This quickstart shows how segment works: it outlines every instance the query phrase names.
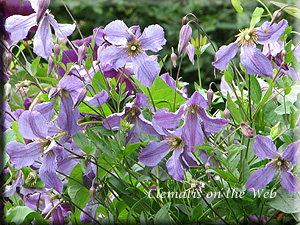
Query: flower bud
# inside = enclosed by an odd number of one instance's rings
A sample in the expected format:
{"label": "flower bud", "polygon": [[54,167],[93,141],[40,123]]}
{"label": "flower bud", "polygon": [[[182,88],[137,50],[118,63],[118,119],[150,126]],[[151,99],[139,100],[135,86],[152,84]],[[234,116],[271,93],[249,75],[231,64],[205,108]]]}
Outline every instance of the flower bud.
{"label": "flower bud", "polygon": [[90,189],[89,190],[90,195],[93,203],[95,202],[96,190],[93,185],[92,185]]}
{"label": "flower bud", "polygon": [[211,108],[211,106],[213,98],[214,93],[212,89],[210,87],[207,92],[207,99],[209,108]]}
{"label": "flower bud", "polygon": [[285,61],[287,53],[285,49],[283,49],[281,53],[282,57],[282,61],[283,59],[282,63],[285,63]]}
{"label": "flower bud", "polygon": [[5,55],[4,63],[5,67],[4,66],[6,72],[7,70],[8,72],[12,59],[12,54],[9,52],[8,51]]}
{"label": "flower bud", "polygon": [[189,59],[194,66],[194,63],[195,49],[194,45],[189,42],[189,43],[186,48],[186,49]]}
{"label": "flower bud", "polygon": [[272,93],[271,97],[274,103],[277,105],[277,95],[276,95]]}
{"label": "flower bud", "polygon": [[36,19],[37,23],[38,24],[44,15],[50,4],[51,0],[39,0],[38,9],[37,15]]}
{"label": "flower bud", "polygon": [[225,119],[229,120],[230,118],[230,112],[228,108],[227,108],[223,111],[223,115]]}
{"label": "flower bud", "polygon": [[241,122],[241,128],[242,132],[245,136],[249,138],[253,138],[254,134],[254,129],[250,127],[250,126],[243,122]]}
{"label": "flower bud", "polygon": [[282,10],[280,9],[278,10],[277,10],[273,13],[272,18],[270,25],[271,25],[280,19],[282,15]]}
{"label": "flower bud", "polygon": [[174,48],[172,46],[171,50],[172,48],[171,59],[172,63],[174,68],[176,68],[176,64],[177,56],[174,52]]}
{"label": "flower bud", "polygon": [[60,45],[56,44],[55,43],[53,50],[55,59],[57,60],[59,56],[60,50]]}
{"label": "flower bud", "polygon": [[192,28],[188,25],[183,25],[180,31],[179,37],[178,52],[179,56],[183,53],[192,35]]}
{"label": "flower bud", "polygon": [[54,63],[55,64],[51,56],[49,56],[48,63],[47,76],[48,78],[51,73],[54,67]]}
{"label": "flower bud", "polygon": [[78,49],[78,63],[80,67],[81,67],[83,59],[86,53],[86,48],[84,43],[83,45],[81,45]]}
{"label": "flower bud", "polygon": [[87,89],[85,88],[83,88],[79,95],[77,99],[77,102],[74,104],[73,109],[74,110],[85,98],[87,93]]}
{"label": "flower bud", "polygon": [[182,19],[182,26],[187,24],[189,20],[187,16],[184,16]]}

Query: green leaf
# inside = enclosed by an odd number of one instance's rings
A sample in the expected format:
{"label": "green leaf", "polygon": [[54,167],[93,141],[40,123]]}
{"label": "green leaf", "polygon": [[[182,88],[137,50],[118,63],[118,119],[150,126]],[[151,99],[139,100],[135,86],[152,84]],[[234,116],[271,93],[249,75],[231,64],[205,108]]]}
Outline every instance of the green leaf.
{"label": "green leaf", "polygon": [[231,2],[233,6],[240,15],[243,15],[243,8],[242,8],[240,0],[231,0]]}
{"label": "green leaf", "polygon": [[78,147],[83,150],[85,150],[83,151],[88,154],[94,149],[90,148],[85,148],[87,147],[91,147],[91,145],[90,141],[84,133],[80,130],[73,136],[73,140]]}
{"label": "green leaf", "polygon": [[232,84],[233,78],[229,72],[225,71],[224,70],[225,80],[228,84]]}
{"label": "green leaf", "polygon": [[261,88],[259,84],[259,83],[254,75],[250,75],[250,96],[253,101],[258,104],[260,101],[262,97],[262,93]]}
{"label": "green leaf", "polygon": [[243,171],[243,180],[245,184],[248,179],[249,179],[250,175],[250,171],[249,166],[247,161],[248,160],[244,158],[242,159]]}
{"label": "green leaf", "polygon": [[79,164],[77,164],[73,169],[70,175],[70,179],[68,181],[68,193],[72,201],[81,208],[83,209],[87,203],[90,198],[90,196],[88,188],[83,185],[83,181],[82,174],[81,165]]}
{"label": "green leaf", "polygon": [[277,192],[274,192],[273,191],[274,196],[275,194],[276,193],[276,196],[272,198],[271,199],[272,195],[270,195],[270,200],[269,198],[268,204],[275,209],[281,211],[285,213],[295,213],[300,212],[300,204],[299,206],[300,199],[300,195],[299,191],[298,193],[291,194],[281,187]]}
{"label": "green leaf", "polygon": [[92,81],[92,85],[94,88],[96,93],[98,93],[102,91],[103,89],[107,91],[108,93],[109,91],[109,90],[107,86],[107,83],[104,77],[101,72],[102,71],[98,71],[94,76]]}
{"label": "green leaf", "polygon": [[159,224],[157,225],[166,224],[171,224],[171,221],[168,211],[170,207],[171,203],[168,203],[162,207],[156,214],[154,219],[154,223],[155,225]]}
{"label": "green leaf", "polygon": [[289,14],[295,17],[300,19],[300,9],[296,7],[292,6],[289,5],[284,3],[273,1],[269,1],[269,3],[273,4],[280,8],[285,8],[282,10]]}
{"label": "green leaf", "polygon": [[254,28],[257,23],[259,22],[264,11],[264,9],[259,7],[256,7],[252,15],[250,23],[250,27],[253,28]]}
{"label": "green leaf", "polygon": [[241,115],[238,109],[235,104],[232,100],[228,92],[227,97],[227,106],[229,110],[232,117],[233,117],[237,124],[240,124],[243,120]]}
{"label": "green leaf", "polygon": [[129,156],[131,153],[139,147],[141,143],[133,143],[135,144],[128,145],[126,146],[125,151],[125,157]]}
{"label": "green leaf", "polygon": [[32,74],[36,75],[38,68],[39,63],[41,58],[39,57],[32,63],[31,68]]}
{"label": "green leaf", "polygon": [[25,144],[25,142],[22,136],[19,131],[18,127],[18,123],[19,122],[15,121],[11,123],[14,133],[16,136],[16,141],[21,143]]}
{"label": "green leaf", "polygon": [[31,220],[32,222],[34,218],[36,219],[35,224],[43,224],[47,225],[48,224],[45,220],[41,215],[41,214],[30,208],[26,206],[16,206],[16,207],[8,211],[8,215],[6,219],[6,222],[10,223],[9,224],[13,223],[18,224],[27,223],[25,224],[30,224]]}
{"label": "green leaf", "polygon": [[200,216],[202,214],[203,208],[202,204],[200,201],[199,204],[194,208],[192,213],[191,222],[197,221],[197,220]]}
{"label": "green leaf", "polygon": [[239,144],[235,144],[230,146],[229,146],[227,150],[227,151],[231,153],[235,153],[246,149],[246,146]]}
{"label": "green leaf", "polygon": [[58,84],[58,81],[56,79],[48,77],[45,77],[37,76],[38,79],[41,80],[52,82]]}
{"label": "green leaf", "polygon": [[259,102],[258,107],[262,107],[267,100],[268,100],[272,93],[272,83],[269,84],[269,89],[268,89],[260,103]]}
{"label": "green leaf", "polygon": [[209,169],[206,171],[207,173],[212,172],[217,174],[221,177],[227,181],[230,181],[235,183],[237,181],[236,177],[234,177],[231,173],[224,171],[220,169],[219,169],[209,166],[212,169]]}

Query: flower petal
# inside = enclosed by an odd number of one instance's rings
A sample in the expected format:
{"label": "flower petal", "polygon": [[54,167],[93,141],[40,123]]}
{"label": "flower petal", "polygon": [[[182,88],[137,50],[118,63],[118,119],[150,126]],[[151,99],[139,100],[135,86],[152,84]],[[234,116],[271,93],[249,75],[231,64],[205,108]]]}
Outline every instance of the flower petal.
{"label": "flower petal", "polygon": [[292,194],[300,191],[300,181],[288,170],[285,170],[281,171],[281,183],[282,187],[288,191],[288,192]]}
{"label": "flower petal", "polygon": [[175,113],[169,112],[169,109],[165,108],[161,109],[154,114],[153,116],[153,120],[155,120],[156,124],[164,128],[172,129],[173,128],[178,127],[181,120],[181,118],[185,110],[185,105],[182,105]]}
{"label": "flower petal", "polygon": [[103,50],[100,55],[100,59],[101,65],[105,66],[108,65],[112,66],[115,70],[117,70],[125,65],[128,60],[128,54],[125,49],[126,48],[114,46],[113,45],[103,49]]}
{"label": "flower petal", "polygon": [[39,56],[44,57],[42,58],[48,59],[49,56],[52,52],[53,47],[54,47],[52,35],[50,26],[49,17],[50,16],[45,16],[42,20],[39,25],[33,41],[33,52]]}
{"label": "flower petal", "polygon": [[113,45],[120,45],[125,46],[129,40],[131,40],[133,36],[133,34],[129,34],[128,29],[128,28],[124,22],[120,20],[116,20],[111,22],[104,28],[103,34],[104,32],[104,39],[105,39]]}
{"label": "flower petal", "polygon": [[159,25],[155,24],[157,25],[151,25],[144,29],[144,30],[139,40],[141,44],[141,47],[145,50],[150,50],[154,52],[157,52],[161,50],[163,45],[167,44],[166,43],[166,39],[164,37],[164,32],[163,28]]}
{"label": "flower petal", "polygon": [[197,161],[193,153],[187,148],[183,150],[182,157],[186,170],[188,170],[190,166],[198,166],[198,165]]}
{"label": "flower petal", "polygon": [[164,141],[160,142],[152,142],[146,145],[148,147],[141,149],[141,153],[138,156],[139,161],[146,165],[147,166],[151,167],[155,166],[169,153],[170,149],[166,142]]}
{"label": "flower petal", "polygon": [[271,62],[268,59],[260,50],[255,47],[251,46],[243,46],[242,48],[241,46],[241,51],[240,58],[241,64],[246,71],[249,75],[257,74],[263,76],[267,78],[272,77],[273,69]]}
{"label": "flower petal", "polygon": [[253,173],[252,174],[246,184],[246,189],[250,191],[254,191],[262,189],[263,187],[264,186],[271,182],[271,181],[273,178],[277,169],[269,164],[267,164],[265,168],[262,168],[257,170]]}
{"label": "flower petal", "polygon": [[130,141],[130,145],[131,144],[139,142],[139,126],[136,120],[132,120],[131,123],[131,124],[135,124],[134,125],[131,129],[127,134],[125,145],[127,145]]}
{"label": "flower petal", "polygon": [[257,157],[262,160],[266,159],[270,159],[279,155],[276,149],[276,147],[272,141],[272,140],[265,136],[259,135],[258,134],[255,138],[255,141],[253,145],[253,149]]}
{"label": "flower petal", "polygon": [[285,150],[282,155],[282,159],[285,159],[293,164],[295,164],[299,165],[300,163],[300,141],[296,142],[294,142],[289,145],[288,146]]}
{"label": "flower petal", "polygon": [[[121,118],[122,119],[124,120],[125,116],[125,111],[121,112],[123,113],[115,113],[107,117],[108,118],[103,120],[103,125],[106,129],[110,129],[111,126],[112,130],[118,130],[118,127],[121,127],[120,122]],[[109,126],[108,124],[109,122]]]}
{"label": "flower petal", "polygon": [[32,111],[36,111],[42,114],[48,123],[49,122],[53,119],[52,118],[54,107],[54,105],[56,101],[56,99],[50,102],[47,102],[39,104],[35,106],[34,107]]}
{"label": "flower petal", "polygon": [[109,96],[106,90],[102,90],[101,92],[97,94],[93,97],[92,98],[86,97],[86,99],[88,103],[95,107],[98,107],[102,105],[109,100]]}
{"label": "flower petal", "polygon": [[36,111],[30,112],[32,111],[24,111],[20,117],[18,122],[19,130],[23,137],[27,139],[34,139],[38,138],[45,139],[47,136],[47,129],[45,129],[47,126],[47,122],[43,115],[40,113]]}
{"label": "flower petal", "polygon": [[208,133],[215,133],[219,132],[224,126],[226,126],[229,122],[230,121],[222,118],[212,118],[208,116],[206,111],[202,108],[200,108],[201,119],[202,119],[204,127],[204,131]]}
{"label": "flower petal", "polygon": [[172,155],[169,159],[166,164],[167,169],[168,167],[168,172],[175,180],[180,181],[184,180],[184,170],[182,166],[181,158],[180,158],[182,151],[183,153],[183,148],[182,150],[174,150]]}
{"label": "flower petal", "polygon": [[194,66],[194,63],[195,49],[195,48],[193,44],[189,43],[187,47],[186,48],[186,49],[189,59]]}
{"label": "flower petal", "polygon": [[192,33],[192,29],[189,25],[185,24],[187,25],[183,25],[180,31],[179,37],[178,52],[179,56],[183,53],[186,48],[187,45],[190,40]]}
{"label": "flower petal", "polygon": [[56,37],[63,38],[70,36],[74,31],[76,27],[76,25],[74,24],[61,24],[57,22],[54,18],[54,16],[50,15],[51,17],[50,22],[53,28],[54,28],[55,34]]}
{"label": "flower petal", "polygon": [[136,98],[133,104],[134,105],[135,105],[141,108],[145,108],[148,104],[148,98],[145,94],[141,93],[137,93],[136,96]]}
{"label": "flower petal", "polygon": [[33,13],[28,16],[16,15],[11,16],[6,19],[5,27],[6,31],[10,33],[10,39],[13,41],[19,41],[26,38],[27,35],[30,29],[31,28],[36,25],[37,25],[36,20],[36,13]]}
{"label": "flower petal", "polygon": [[207,109],[208,107],[207,101],[205,99],[199,92],[195,91],[188,102],[187,102],[186,106],[188,107],[195,104],[195,105],[199,105],[202,108]]}
{"label": "flower petal", "polygon": [[227,66],[231,59],[237,54],[238,48],[238,44],[236,43],[232,43],[227,46],[222,46],[217,52],[215,56],[215,60],[212,64],[214,67],[220,70],[226,70],[227,68]]}

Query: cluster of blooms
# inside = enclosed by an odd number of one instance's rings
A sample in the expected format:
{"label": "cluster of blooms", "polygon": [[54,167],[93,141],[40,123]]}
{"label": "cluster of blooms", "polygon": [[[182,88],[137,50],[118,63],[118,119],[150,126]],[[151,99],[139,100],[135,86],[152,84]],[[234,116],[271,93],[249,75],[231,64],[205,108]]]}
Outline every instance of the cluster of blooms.
{"label": "cluster of blooms", "polygon": [[[33,11],[28,15],[11,15],[6,19],[5,28],[9,35],[7,41],[8,45],[26,38],[31,28],[36,26],[36,32],[33,38],[33,51],[36,55],[49,60],[49,75],[55,70],[60,77],[57,87],[52,88],[47,95],[51,101],[30,106],[30,110],[22,110],[11,112],[8,104],[5,105],[5,121],[1,125],[6,129],[11,127],[11,122],[18,121],[19,131],[24,139],[24,143],[12,142],[6,145],[5,150],[10,157],[11,165],[18,169],[29,166],[34,170],[39,169],[39,175],[46,188],[53,188],[58,193],[63,193],[63,183],[57,171],[68,176],[80,159],[72,157],[66,149],[70,149],[77,154],[86,154],[73,143],[72,137],[82,128],[77,122],[81,117],[78,105],[82,102],[86,102],[95,107],[100,107],[110,99],[109,94],[105,89],[91,97],[87,96],[88,90],[86,86],[92,83],[93,76],[100,70],[106,79],[115,77],[119,82],[126,82],[126,91],[133,93],[134,88],[140,88],[129,75],[133,75],[144,87],[151,87],[154,81],[161,71],[156,55],[148,55],[148,51],[158,52],[166,42],[163,29],[160,25],[152,25],[141,31],[139,25],[128,28],[124,22],[119,20],[113,21],[103,28],[94,28],[94,35],[82,40],[72,42],[73,49],[62,51],[61,65],[57,68],[50,64],[53,55],[56,59],[61,50],[53,41],[50,24],[53,28],[57,39],[65,40],[75,30],[75,25],[59,24],[50,13],[48,9],[50,1],[29,0]],[[154,112],[147,96],[142,93],[136,93],[134,101],[126,104],[123,112],[110,115],[103,121],[103,126],[108,129],[117,130],[121,128],[121,121],[126,121],[134,126],[126,134],[125,145],[139,142],[141,132],[156,136],[159,141],[153,141],[147,144],[141,151],[138,156],[139,161],[149,167],[153,167],[159,164],[161,160],[172,152],[166,163],[169,174],[176,180],[181,181],[185,179],[185,171],[200,163],[216,167],[218,166],[218,158],[211,158],[205,150],[199,150],[193,147],[205,144],[206,137],[218,132],[230,122],[228,118],[214,118],[209,115],[208,110],[211,99],[206,100],[197,90],[176,112],[170,112],[168,108],[162,108]],[[294,81],[298,79],[295,70],[287,65],[282,66],[283,42],[279,40],[288,25],[287,20],[281,20],[278,24],[266,22],[259,27],[246,29],[237,35],[237,40],[227,46],[223,46],[216,54],[213,66],[219,70],[226,70],[229,62],[237,53],[239,47],[241,47],[240,61],[243,68],[251,75],[256,74],[268,78],[273,77],[274,64],[277,71],[281,65],[283,74],[289,75]],[[254,152],[259,159],[273,159],[266,167],[257,170],[251,175],[246,185],[246,189],[251,190],[260,189],[271,181],[276,171],[280,170],[282,187],[291,193],[300,191],[300,181],[291,173],[288,163],[300,164],[300,142],[291,143],[282,154],[277,153],[275,145],[269,138],[257,134],[253,147]],[[180,40],[178,48],[179,56],[186,50],[192,63],[195,52],[193,45],[189,42],[192,34],[192,30],[189,24],[184,24],[180,32]],[[30,206],[39,199],[38,195],[42,195],[45,200],[45,206],[42,210],[47,214],[55,202],[49,203],[50,194],[43,190],[40,194],[33,193],[26,204]],[[92,68],[87,69],[83,62],[86,58],[87,47],[92,43],[93,37],[95,41],[93,64]],[[61,206],[52,211],[52,217],[69,213],[69,208]],[[176,89],[175,81],[166,73],[160,77],[172,88]],[[15,187],[23,185],[19,178],[6,192],[5,196],[11,196]],[[142,111],[147,108],[153,114],[151,122],[145,119]],[[55,103],[59,98],[59,112],[53,117]],[[67,73],[67,63],[75,63]],[[263,45],[262,51],[256,48],[256,44]],[[93,173],[92,180],[95,173],[91,167],[87,174]],[[294,51],[294,56],[298,56],[299,48]],[[242,123],[242,130],[247,128],[246,124]],[[5,73],[10,74],[9,69]],[[199,156],[194,155],[198,151]]]}

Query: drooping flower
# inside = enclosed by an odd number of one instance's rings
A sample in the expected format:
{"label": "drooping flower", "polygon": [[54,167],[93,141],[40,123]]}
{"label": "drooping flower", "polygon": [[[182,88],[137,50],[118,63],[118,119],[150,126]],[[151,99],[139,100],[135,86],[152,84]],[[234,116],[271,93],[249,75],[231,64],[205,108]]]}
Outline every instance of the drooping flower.
{"label": "drooping flower", "polygon": [[179,36],[178,53],[179,56],[182,55],[188,44],[192,35],[192,28],[187,24],[186,24],[182,26],[180,32]]}
{"label": "drooping flower", "polygon": [[147,87],[151,87],[155,78],[159,73],[160,69],[159,64],[145,53],[149,50],[154,52],[158,52],[166,42],[164,36],[164,32],[162,27],[158,25],[152,25],[146,28],[142,34],[141,34],[139,26],[128,28],[124,22],[119,20],[117,20],[108,24],[103,31],[104,39],[111,44],[100,53],[100,61],[102,65],[110,65],[116,70],[123,67],[128,62],[132,62],[134,74],[141,84]]}
{"label": "drooping flower", "polygon": [[226,70],[227,66],[230,61],[237,53],[239,46],[241,47],[241,51],[240,58],[241,64],[248,74],[257,74],[263,76],[267,78],[272,77],[273,69],[271,62],[268,59],[257,47],[256,49],[256,44],[260,44],[263,45],[275,42],[279,39],[280,35],[284,32],[288,24],[287,20],[283,20],[276,24],[270,25],[270,22],[263,23],[260,27],[256,28],[249,28],[241,31],[237,36],[236,41],[232,43],[227,46],[222,46],[216,54],[215,57],[215,61],[212,63],[214,67],[220,70]]}
{"label": "drooping flower", "polygon": [[[7,18],[5,25],[6,30],[10,33],[10,39],[13,41],[19,41],[25,38],[32,27],[38,26],[33,42],[33,52],[42,57],[47,59],[52,52],[54,46],[53,41],[50,24],[54,29],[56,37],[63,38],[72,34],[75,28],[75,24],[71,25],[65,24],[60,24],[55,20],[53,15],[50,14],[49,10],[44,9],[45,4],[38,5],[41,0],[30,0],[31,6],[36,12],[27,16],[17,15],[13,15]],[[44,12],[41,15],[41,10]]]}
{"label": "drooping flower", "polygon": [[299,165],[300,163],[300,141],[291,143],[284,151],[282,154],[281,154],[276,151],[276,147],[272,141],[272,140],[265,136],[259,135],[255,136],[255,141],[253,145],[253,149],[257,157],[262,160],[267,159],[272,159],[265,167],[257,170],[252,174],[246,184],[246,189],[252,191],[261,189],[271,181],[277,171],[280,171],[281,177],[281,186],[285,189],[290,193],[294,193],[300,191],[300,182],[292,173],[289,167],[289,163]]}

